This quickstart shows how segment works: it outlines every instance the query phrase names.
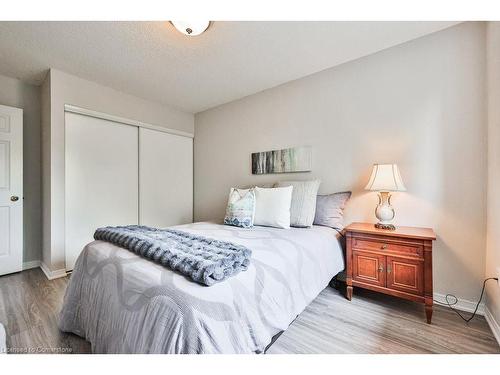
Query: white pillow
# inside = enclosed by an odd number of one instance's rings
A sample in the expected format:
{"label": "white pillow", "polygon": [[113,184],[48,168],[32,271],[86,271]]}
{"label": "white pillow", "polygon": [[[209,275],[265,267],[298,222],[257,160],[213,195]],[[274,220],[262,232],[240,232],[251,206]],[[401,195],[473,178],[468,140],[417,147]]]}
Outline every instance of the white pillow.
{"label": "white pillow", "polygon": [[267,226],[288,229],[290,226],[290,211],[293,187],[289,185],[288,187],[270,188],[263,188],[255,187],[255,191],[256,203],[255,210],[254,225]]}
{"label": "white pillow", "polygon": [[290,225],[294,227],[312,227],[315,216],[317,195],[320,184],[320,180],[312,180],[310,181],[284,181],[276,184],[276,187],[293,186],[292,200],[291,205],[291,214]]}

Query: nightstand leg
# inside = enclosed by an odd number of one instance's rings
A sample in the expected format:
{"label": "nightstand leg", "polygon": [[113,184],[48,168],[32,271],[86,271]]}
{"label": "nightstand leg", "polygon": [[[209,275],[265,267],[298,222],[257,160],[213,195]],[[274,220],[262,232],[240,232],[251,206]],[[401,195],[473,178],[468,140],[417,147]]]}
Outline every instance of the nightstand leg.
{"label": "nightstand leg", "polygon": [[348,285],[346,289],[346,298],[350,301],[351,301],[353,292],[353,287]]}
{"label": "nightstand leg", "polygon": [[431,322],[433,311],[433,305],[431,304],[426,304],[425,307],[425,309],[427,321],[428,324],[431,324]]}

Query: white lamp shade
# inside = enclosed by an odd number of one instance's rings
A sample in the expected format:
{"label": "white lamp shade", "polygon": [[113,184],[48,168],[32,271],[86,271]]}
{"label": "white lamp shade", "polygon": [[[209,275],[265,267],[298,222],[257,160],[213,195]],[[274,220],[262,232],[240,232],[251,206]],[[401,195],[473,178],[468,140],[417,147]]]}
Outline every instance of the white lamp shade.
{"label": "white lamp shade", "polygon": [[398,168],[396,164],[374,164],[371,176],[368,183],[365,188],[365,190],[378,191],[407,191],[404,185]]}

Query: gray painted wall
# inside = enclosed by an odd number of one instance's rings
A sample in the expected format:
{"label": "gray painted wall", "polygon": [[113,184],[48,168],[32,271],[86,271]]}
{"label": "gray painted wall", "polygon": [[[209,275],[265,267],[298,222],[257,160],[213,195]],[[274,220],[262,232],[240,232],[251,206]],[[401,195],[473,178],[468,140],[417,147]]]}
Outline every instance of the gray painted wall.
{"label": "gray painted wall", "polygon": [[41,223],[41,145],[40,141],[41,137],[40,122],[40,91],[39,87],[23,83],[19,80],[0,75],[0,104],[19,108],[23,108],[24,140],[23,164],[24,176],[24,181],[23,185],[24,193],[23,209],[24,223],[24,242],[23,261],[28,262],[40,259],[41,253],[42,232]]}
{"label": "gray painted wall", "polygon": [[[434,228],[439,238],[435,244],[434,265],[435,293],[450,293],[475,302],[484,275],[485,261],[486,195],[485,40],[485,28],[483,23],[465,23],[454,27],[259,93],[197,114],[195,120],[195,220],[222,219],[230,187],[269,184],[282,179],[322,179],[321,193],[349,190],[355,192],[346,210],[346,221],[376,221],[373,213],[377,200],[376,193],[363,191],[373,163],[398,163],[408,192],[395,194],[392,202],[396,209],[396,223],[400,225],[427,226]],[[311,145],[313,149],[313,173],[251,176],[250,157],[251,152],[284,148],[299,145]]]}

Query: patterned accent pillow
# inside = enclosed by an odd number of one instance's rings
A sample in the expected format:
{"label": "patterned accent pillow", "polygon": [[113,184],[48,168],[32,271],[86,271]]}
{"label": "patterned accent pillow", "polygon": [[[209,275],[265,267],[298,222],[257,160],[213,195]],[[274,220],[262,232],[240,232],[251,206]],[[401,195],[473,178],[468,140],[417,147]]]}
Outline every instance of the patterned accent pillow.
{"label": "patterned accent pillow", "polygon": [[231,188],[230,192],[224,220],[224,224],[229,225],[246,228],[252,227],[254,223],[255,207],[256,198],[255,197],[255,193],[253,189],[243,189]]}
{"label": "patterned accent pillow", "polygon": [[344,227],[343,222],[343,213],[346,203],[351,196],[351,192],[341,192],[339,193],[335,193],[328,195],[317,195],[316,210],[314,222],[315,225],[327,226],[341,231]]}

